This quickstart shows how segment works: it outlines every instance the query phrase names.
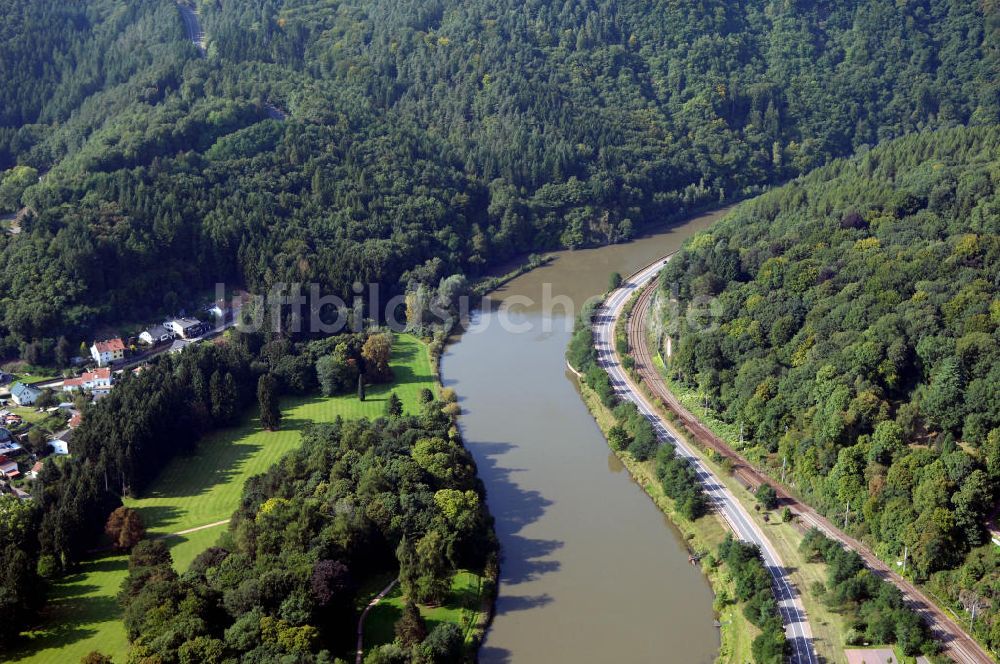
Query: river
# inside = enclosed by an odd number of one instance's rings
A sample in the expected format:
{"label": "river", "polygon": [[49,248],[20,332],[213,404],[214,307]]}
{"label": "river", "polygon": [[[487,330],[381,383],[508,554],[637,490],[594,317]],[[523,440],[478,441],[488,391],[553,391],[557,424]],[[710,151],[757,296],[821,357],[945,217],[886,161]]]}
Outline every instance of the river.
{"label": "river", "polygon": [[[580,398],[574,377],[566,370],[564,355],[571,334],[572,318],[586,299],[606,290],[611,271],[627,274],[678,248],[684,240],[722,216],[725,210],[703,215],[627,244],[555,254],[555,261],[514,280],[491,295],[492,305],[474,315],[467,331],[447,349],[442,359],[442,381],[460,394],[462,433],[477,462],[503,551],[497,612],[479,657],[483,663],[622,662],[713,662],[719,648],[719,635],[713,625],[711,588],[696,567],[690,565],[679,534],[618,462]],[[553,307],[542,306],[547,293]]]}

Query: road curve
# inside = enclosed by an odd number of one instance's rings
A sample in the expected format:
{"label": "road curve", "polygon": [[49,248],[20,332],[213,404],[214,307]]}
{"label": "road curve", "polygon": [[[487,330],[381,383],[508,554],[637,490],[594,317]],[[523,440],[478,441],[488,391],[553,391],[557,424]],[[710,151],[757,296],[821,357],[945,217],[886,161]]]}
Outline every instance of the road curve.
{"label": "road curve", "polygon": [[398,577],[394,579],[373,598],[364,609],[359,619],[356,634],[356,664],[362,664],[364,652],[364,622],[369,612],[373,608],[389,593],[399,580]]}
{"label": "road curve", "polygon": [[734,474],[753,488],[766,481],[775,488],[781,504],[788,507],[806,528],[816,527],[827,536],[860,555],[868,568],[881,578],[893,584],[902,592],[907,605],[923,618],[936,638],[942,643],[945,655],[962,664],[990,664],[996,661],[949,616],[909,581],[898,574],[882,561],[865,545],[842,531],[811,507],[803,503],[780,483],[757,469],[744,457],[719,438],[679,402],[670,391],[652,362],[645,332],[646,315],[656,288],[647,281],[648,286],[636,304],[629,325],[629,340],[636,363],[636,369],[642,381],[653,394],[675,413],[702,445],[732,459]]}
{"label": "road curve", "polygon": [[636,291],[653,281],[667,260],[662,259],[635,273],[607,298],[602,307],[595,312],[594,325],[594,340],[598,355],[598,362],[608,373],[619,397],[633,402],[652,424],[660,440],[673,445],[678,453],[692,463],[704,487],[707,496],[738,537],[759,547],[766,567],[772,578],[772,584],[790,647],[790,661],[796,664],[817,664],[818,660],[814,649],[812,634],[805,611],[797,590],[788,578],[788,573],[770,542],[735,497],[701,461],[683,439],[675,435],[650,402],[622,367],[614,343],[614,329],[626,303]]}

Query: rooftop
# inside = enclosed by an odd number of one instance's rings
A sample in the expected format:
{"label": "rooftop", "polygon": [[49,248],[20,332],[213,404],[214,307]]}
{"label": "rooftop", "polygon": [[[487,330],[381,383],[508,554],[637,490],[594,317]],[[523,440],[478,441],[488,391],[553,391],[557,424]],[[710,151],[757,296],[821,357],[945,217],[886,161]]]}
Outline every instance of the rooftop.
{"label": "rooftop", "polygon": [[899,664],[899,661],[892,649],[888,648],[873,648],[869,649],[845,649],[844,652],[848,664]]}
{"label": "rooftop", "polygon": [[99,353],[109,352],[124,351],[125,347],[124,342],[119,338],[112,339],[101,341],[97,341],[94,345]]}
{"label": "rooftop", "polygon": [[41,390],[25,383],[17,382],[12,386],[10,391],[13,396],[18,397],[22,395],[34,393],[36,395],[41,394]]}

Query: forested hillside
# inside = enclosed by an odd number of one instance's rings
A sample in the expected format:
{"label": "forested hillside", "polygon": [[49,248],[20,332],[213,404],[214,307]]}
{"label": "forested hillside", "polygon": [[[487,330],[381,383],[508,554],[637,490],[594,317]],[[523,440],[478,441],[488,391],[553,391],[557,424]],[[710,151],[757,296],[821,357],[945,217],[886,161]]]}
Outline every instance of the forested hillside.
{"label": "forested hillside", "polygon": [[[992,599],[1000,569],[987,529],[1000,479],[1000,133],[997,126],[939,131],[904,138],[833,164],[745,204],[709,231],[694,237],[663,271],[656,324],[675,341],[667,364],[670,375],[696,392],[744,437],[747,454],[784,476],[797,492],[867,542],[886,560],[907,558],[913,577],[927,581],[956,604],[974,591]],[[1000,647],[1000,623],[990,615],[978,622],[976,631],[995,649]],[[960,573],[940,572],[961,565],[975,549]]]}
{"label": "forested hillside", "polygon": [[[75,343],[98,323],[147,316],[177,308],[206,285],[221,279],[261,291],[275,281],[317,281],[342,295],[355,280],[376,280],[393,290],[460,271],[471,275],[520,251],[628,239],[637,228],[786,179],[862,146],[921,129],[996,122],[998,114],[996,7],[962,0],[855,0],[837,3],[572,0],[568,2],[330,0],[228,0],[200,5],[208,43],[207,59],[185,40],[176,7],[168,0],[81,3],[0,0],[7,23],[0,28],[0,48],[11,65],[0,72],[0,169],[0,213],[28,206],[20,235],[0,238],[0,354],[50,362],[60,335]],[[271,119],[268,103],[288,113],[286,120]]]}

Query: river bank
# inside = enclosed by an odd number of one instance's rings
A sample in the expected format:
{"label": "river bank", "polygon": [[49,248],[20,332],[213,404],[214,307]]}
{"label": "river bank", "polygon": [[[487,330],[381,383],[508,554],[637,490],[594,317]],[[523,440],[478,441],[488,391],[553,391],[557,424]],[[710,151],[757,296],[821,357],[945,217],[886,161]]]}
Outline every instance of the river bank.
{"label": "river bank", "polygon": [[670,651],[678,662],[713,663],[719,651],[719,632],[713,624],[712,589],[699,570],[688,562],[687,541],[643,492],[639,492],[587,410],[563,359],[577,312],[586,300],[605,291],[611,272],[627,274],[676,249],[690,236],[711,224],[722,212],[697,217],[623,245],[553,253],[550,262],[515,278],[489,294],[489,303],[474,314],[464,332],[444,349],[440,371],[444,385],[456,391],[462,411],[459,423],[463,440],[477,462],[502,549],[500,586],[494,618],[480,653],[481,662],[616,662],[625,646],[632,662],[658,662]]}
{"label": "river bank", "polygon": [[[721,643],[716,663],[721,664],[743,664],[752,660],[751,645],[760,630],[746,619],[738,605],[724,600],[734,596],[734,585],[728,574],[718,567],[708,564],[730,531],[718,514],[711,512],[693,521],[681,516],[674,501],[666,495],[656,477],[654,461],[638,462],[626,452],[611,450],[636,483],[680,532],[683,537],[693,564],[697,565],[711,586],[716,598],[712,605],[720,631]],[[606,437],[613,426],[622,424],[611,410],[602,403],[596,392],[580,381],[578,385],[585,404]]]}

